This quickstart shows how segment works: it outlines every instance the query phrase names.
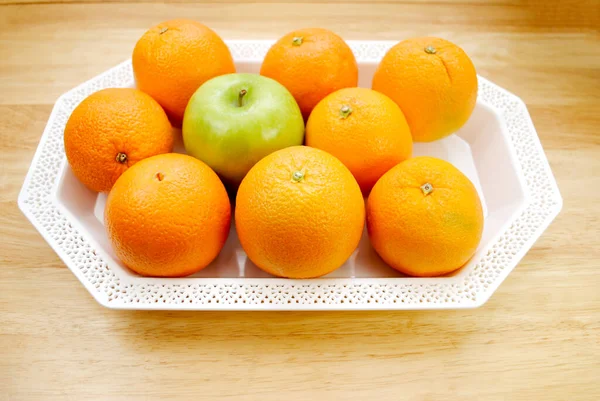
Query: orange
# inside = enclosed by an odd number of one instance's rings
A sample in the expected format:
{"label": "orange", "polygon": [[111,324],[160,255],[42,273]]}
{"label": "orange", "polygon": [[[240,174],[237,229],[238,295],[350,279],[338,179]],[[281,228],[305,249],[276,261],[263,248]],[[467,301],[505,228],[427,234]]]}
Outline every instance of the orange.
{"label": "orange", "polygon": [[109,191],[115,182],[123,172],[140,160],[158,154],[170,152],[173,147],[174,138],[173,130],[165,113],[158,103],[148,95],[136,89],[128,88],[111,88],[96,92],[85,99],[75,108],[68,120],[64,133],[64,143],[67,159],[75,176],[90,189],[99,192]]}
{"label": "orange", "polygon": [[230,226],[230,204],[225,188],[215,173],[204,163],[190,156],[171,153],[145,159],[124,173],[115,184],[107,199],[105,210],[105,223],[110,241],[117,256],[128,267],[142,276],[177,277],[189,275],[207,266],[218,254],[226,241]]}
{"label": "orange", "polygon": [[264,158],[253,167],[242,181],[237,194],[235,215],[237,232],[242,246],[251,261],[264,271],[277,276],[293,278],[310,278],[327,274],[341,266],[351,255],[356,248],[361,237],[364,225],[364,201],[359,187],[349,170],[337,159],[324,151],[304,146],[294,146],[277,151]]}
{"label": "orange", "polygon": [[203,83],[212,78],[221,75],[235,72],[234,62],[228,48],[222,39],[213,31],[201,23],[185,19],[177,19],[160,23],[149,30],[140,38],[134,49],[132,58],[133,70],[137,87],[150,95],[160,103],[176,126],[180,127],[182,122],[185,109],[189,100],[193,94]]}
{"label": "orange", "polygon": [[417,157],[401,163],[384,174],[374,187],[367,200],[367,224],[369,236],[373,247],[386,263],[403,273],[414,276],[436,276],[449,273],[463,266],[474,254],[482,236],[484,221],[481,203],[475,188],[468,178],[448,162],[430,157]]}
{"label": "orange", "polygon": [[467,122],[476,104],[478,87],[476,71],[469,57],[460,47],[446,40],[432,37],[425,37],[405,40],[392,47],[383,58],[374,75],[372,88],[387,95],[398,104],[407,119],[414,141],[423,142],[438,140],[455,132]]}
{"label": "orange", "polygon": [[280,39],[271,47],[266,56],[261,67],[260,74],[274,79],[286,87],[292,94],[296,100],[306,121],[312,110],[320,100],[332,92],[347,87],[356,87],[358,82],[358,67],[354,56],[351,50],[341,37],[328,30],[319,28],[310,28],[293,31],[287,34]]}
{"label": "orange", "polygon": [[401,110],[391,99],[380,93],[366,88],[346,88],[332,93],[322,100],[313,110],[307,123],[305,140],[307,145],[327,151],[338,158],[352,173],[363,191],[368,192],[380,177],[392,167],[411,156],[412,150],[412,140],[409,128]]}

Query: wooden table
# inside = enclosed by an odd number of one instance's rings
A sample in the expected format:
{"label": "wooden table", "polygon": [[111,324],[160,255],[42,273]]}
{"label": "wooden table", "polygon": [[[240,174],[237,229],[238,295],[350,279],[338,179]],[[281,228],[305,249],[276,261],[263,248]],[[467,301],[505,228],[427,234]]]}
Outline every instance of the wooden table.
{"label": "wooden table", "polygon": [[[524,1],[515,0],[421,1],[331,1],[324,4],[268,1],[191,4],[185,1],[166,4],[129,2],[105,4],[84,1],[2,0],[0,7],[0,248],[0,400],[255,400],[600,400],[600,328],[600,235],[600,1]],[[520,96],[527,104],[564,198],[563,212],[485,306],[476,310],[427,312],[243,313],[187,313],[110,311],[99,306],[21,214],[15,201],[54,101],[60,94],[129,57],[139,35],[158,21],[178,17],[193,18],[208,24],[225,38],[276,38],[294,27],[324,26],[349,39],[398,39],[420,35],[437,35],[459,43],[472,57],[479,73]]]}

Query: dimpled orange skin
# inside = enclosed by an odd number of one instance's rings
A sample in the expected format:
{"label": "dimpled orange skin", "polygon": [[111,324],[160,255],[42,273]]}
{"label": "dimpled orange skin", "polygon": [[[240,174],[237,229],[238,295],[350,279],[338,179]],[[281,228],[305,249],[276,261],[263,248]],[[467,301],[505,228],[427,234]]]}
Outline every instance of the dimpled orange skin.
{"label": "dimpled orange skin", "polygon": [[[253,167],[242,181],[237,194],[235,215],[237,232],[242,246],[251,261],[264,271],[277,276],[292,278],[309,278],[325,275],[341,266],[351,255],[358,245],[364,226],[364,201],[359,187],[348,169],[337,159],[324,151],[303,146],[296,146],[277,151],[264,158]],[[296,172],[304,175],[299,181],[293,179]]]}
{"label": "dimpled orange skin", "polygon": [[117,256],[128,267],[142,276],[169,277],[187,276],[204,268],[218,255],[226,241],[230,226],[230,203],[225,189],[218,177],[206,164],[190,156],[171,153],[145,159],[124,173],[114,186],[107,199],[105,210],[105,224],[110,241]]}
{"label": "dimpled orange skin", "polygon": [[468,56],[460,47],[444,39],[428,37],[405,40],[392,47],[383,58],[374,75],[372,88],[388,96],[398,104],[407,119],[414,142],[428,142],[440,139],[453,133],[463,126],[471,115],[476,103],[478,87],[476,71],[472,62]]}
{"label": "dimpled orange skin", "polygon": [[[357,86],[358,80],[358,67],[352,51],[342,38],[329,30],[318,28],[308,28],[294,31],[287,34],[280,39],[271,47],[266,56],[261,67],[260,74],[272,78],[286,87],[292,94],[296,100],[306,120],[319,101],[332,92],[344,88]],[[294,45],[294,38],[302,38],[299,45]]]}
{"label": "dimpled orange skin", "polygon": [[182,19],[176,19],[163,22],[151,28],[138,41],[134,49],[132,58],[133,70],[137,87],[150,95],[160,103],[176,126],[180,127],[187,104],[192,95],[203,83],[212,78],[221,75],[235,72],[234,62],[227,46],[221,38],[213,31],[201,23],[192,20]]}
{"label": "dimpled orange skin", "polygon": [[[482,236],[484,221],[481,203],[475,188],[468,178],[448,162],[430,157],[416,157],[403,162],[390,170],[377,182],[369,196],[367,203],[367,226],[370,239],[374,248],[384,261],[394,268],[407,275],[427,277],[447,274],[463,266],[475,253]],[[426,196],[420,187],[427,183],[431,184],[433,190]]]}
{"label": "dimpled orange skin", "polygon": [[[91,190],[98,192],[108,192],[122,173],[139,161],[148,157],[169,152],[173,149],[174,133],[166,114],[157,102],[148,95],[136,89],[130,88],[111,88],[96,92],[85,99],[74,109],[65,127],[64,136],[65,153],[74,175]],[[121,161],[117,160],[119,154],[123,155]]]}
{"label": "dimpled orange skin", "polygon": [[307,123],[305,140],[306,145],[324,150],[341,160],[353,174],[364,193],[368,192],[380,177],[391,168],[412,155],[412,140],[409,128],[401,110],[391,99],[381,93],[365,88],[346,88],[332,93],[322,100],[313,110]]}

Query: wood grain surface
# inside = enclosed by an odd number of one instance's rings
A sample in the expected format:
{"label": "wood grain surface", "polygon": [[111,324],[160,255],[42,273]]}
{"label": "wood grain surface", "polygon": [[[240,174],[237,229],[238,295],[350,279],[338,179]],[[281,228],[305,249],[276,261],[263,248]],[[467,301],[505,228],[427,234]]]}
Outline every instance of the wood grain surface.
{"label": "wood grain surface", "polygon": [[[600,65],[600,1],[452,0],[287,2],[230,1],[194,4],[187,2],[4,1],[0,5],[0,400],[289,400],[600,400]],[[206,23],[226,38],[276,38],[295,27],[320,26],[332,29],[347,39],[399,39],[420,35],[437,35],[459,43],[471,56],[479,73],[521,97],[527,104],[565,201],[562,213],[484,307],[474,310],[426,312],[239,313],[187,313],[112,311],[99,306],[17,209],[17,195],[54,102],[60,94],[129,57],[137,38],[150,26],[172,17],[190,17]]]}

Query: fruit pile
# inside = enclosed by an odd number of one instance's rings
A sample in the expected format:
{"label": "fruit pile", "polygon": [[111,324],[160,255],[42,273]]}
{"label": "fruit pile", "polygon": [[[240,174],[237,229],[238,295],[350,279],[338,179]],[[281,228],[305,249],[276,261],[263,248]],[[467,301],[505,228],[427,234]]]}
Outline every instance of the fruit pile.
{"label": "fruit pile", "polygon": [[[136,88],[115,88],[98,91],[81,102],[70,116],[63,135],[66,155],[74,175],[92,191],[108,192],[104,224],[116,255],[130,269],[143,276],[182,277],[198,271],[214,261],[227,240],[234,203],[235,226],[241,244],[251,262],[272,275],[291,278],[310,278],[324,275],[340,267],[356,249],[366,223],[371,244],[387,265],[411,276],[438,276],[460,269],[473,255],[481,239],[484,221],[480,200],[472,183],[450,163],[430,157],[411,157],[413,141],[434,141],[452,134],[469,119],[477,99],[477,77],[472,62],[461,48],[445,40],[431,37],[404,40],[389,50],[374,73],[372,89],[358,88],[358,66],[351,50],[341,37],[326,29],[301,29],[285,35],[269,49],[258,74],[237,73],[228,47],[216,33],[196,21],[174,19],[151,28],[137,41],[132,58]],[[187,155],[172,152],[174,144],[181,134]]]}

